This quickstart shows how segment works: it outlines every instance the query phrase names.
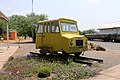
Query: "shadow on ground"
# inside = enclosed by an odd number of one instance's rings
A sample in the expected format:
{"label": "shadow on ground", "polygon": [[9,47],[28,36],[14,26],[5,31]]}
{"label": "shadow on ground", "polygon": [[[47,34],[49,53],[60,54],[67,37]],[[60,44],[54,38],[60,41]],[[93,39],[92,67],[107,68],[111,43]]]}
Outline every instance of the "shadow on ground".
{"label": "shadow on ground", "polygon": [[36,42],[30,41],[28,42],[15,42],[11,44],[25,44],[34,43]]}

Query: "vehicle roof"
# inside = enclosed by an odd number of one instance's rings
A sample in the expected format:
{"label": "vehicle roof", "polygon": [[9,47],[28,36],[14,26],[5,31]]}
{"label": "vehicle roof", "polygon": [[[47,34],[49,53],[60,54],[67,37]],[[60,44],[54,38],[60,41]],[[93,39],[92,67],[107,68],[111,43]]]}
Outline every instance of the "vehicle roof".
{"label": "vehicle roof", "polygon": [[75,20],[64,18],[60,18],[58,19],[50,20],[40,21],[36,22],[39,23],[50,22],[54,21],[63,20],[76,22]]}

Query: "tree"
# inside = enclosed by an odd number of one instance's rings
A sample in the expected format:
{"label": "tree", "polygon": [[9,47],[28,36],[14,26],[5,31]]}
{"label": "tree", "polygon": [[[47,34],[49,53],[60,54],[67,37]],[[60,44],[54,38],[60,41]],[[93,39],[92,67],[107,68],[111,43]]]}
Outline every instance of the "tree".
{"label": "tree", "polygon": [[99,33],[94,29],[88,29],[90,30],[85,30],[81,32],[82,35],[87,34],[94,34]]}
{"label": "tree", "polygon": [[0,20],[0,38],[3,37],[3,34],[6,30],[6,22],[2,20]]}
{"label": "tree", "polygon": [[36,29],[36,27],[35,26],[38,21],[48,20],[48,16],[45,14],[38,15],[34,13],[29,13],[31,14],[27,14],[27,20],[29,24],[28,25],[29,29],[30,28],[27,34],[28,34],[29,37],[32,37],[33,41],[35,41],[35,37],[37,37],[35,35],[36,31],[35,33]]}
{"label": "tree", "polygon": [[27,34],[27,26],[28,24],[26,22],[26,18],[27,17],[18,15],[14,15],[10,17],[10,29],[12,30],[16,30],[19,36],[25,36],[26,38]]}
{"label": "tree", "polygon": [[47,20],[48,18],[49,17],[45,14],[43,14],[39,15],[34,13],[30,13],[30,14],[25,15],[27,16],[16,15],[12,15],[10,18],[10,29],[12,30],[16,30],[19,36],[24,36],[25,38],[25,40],[27,36],[32,37],[33,41],[35,41],[35,31],[36,29],[35,25],[38,21]]}

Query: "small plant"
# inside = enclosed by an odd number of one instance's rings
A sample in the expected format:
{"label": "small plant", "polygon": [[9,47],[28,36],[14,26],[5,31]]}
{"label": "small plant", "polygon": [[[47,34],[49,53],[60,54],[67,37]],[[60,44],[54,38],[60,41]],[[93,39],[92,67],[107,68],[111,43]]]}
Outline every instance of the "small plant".
{"label": "small plant", "polygon": [[[96,66],[87,67],[89,66],[84,67],[79,63],[77,63],[73,62],[72,58],[68,57],[64,57],[60,55],[59,56],[55,55],[54,57],[52,56],[39,55],[39,57],[37,56],[33,56],[33,57],[31,56],[15,58],[12,55],[9,59],[9,60],[4,66],[5,71],[12,71],[12,75],[8,74],[3,74],[3,76],[0,76],[0,80],[15,80],[16,78],[16,77],[21,79],[18,80],[24,80],[25,78],[29,78],[34,77],[38,79],[39,80],[43,80],[45,79],[43,78],[47,78],[51,75],[53,77],[49,77],[52,78],[54,80],[76,80],[85,79],[95,75],[100,71],[98,71],[99,65],[98,66],[94,65]],[[35,79],[30,79],[33,80],[37,80]],[[41,79],[42,77],[43,79]],[[50,80],[52,79],[48,79]],[[52,75],[51,74],[52,72]]]}
{"label": "small plant", "polygon": [[53,71],[51,69],[46,67],[42,67],[41,69],[41,67],[37,70],[39,70],[38,77],[41,78],[45,78],[50,76],[50,73]]}
{"label": "small plant", "polygon": [[14,59],[14,57],[12,56],[10,56],[8,60],[9,61],[15,60]]}

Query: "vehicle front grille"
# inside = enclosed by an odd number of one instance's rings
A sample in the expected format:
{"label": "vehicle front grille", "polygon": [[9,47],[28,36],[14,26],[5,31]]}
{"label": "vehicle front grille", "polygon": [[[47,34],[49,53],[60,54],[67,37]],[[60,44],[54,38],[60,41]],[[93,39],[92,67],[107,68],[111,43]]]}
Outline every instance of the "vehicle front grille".
{"label": "vehicle front grille", "polygon": [[83,40],[76,40],[76,46],[83,46]]}

